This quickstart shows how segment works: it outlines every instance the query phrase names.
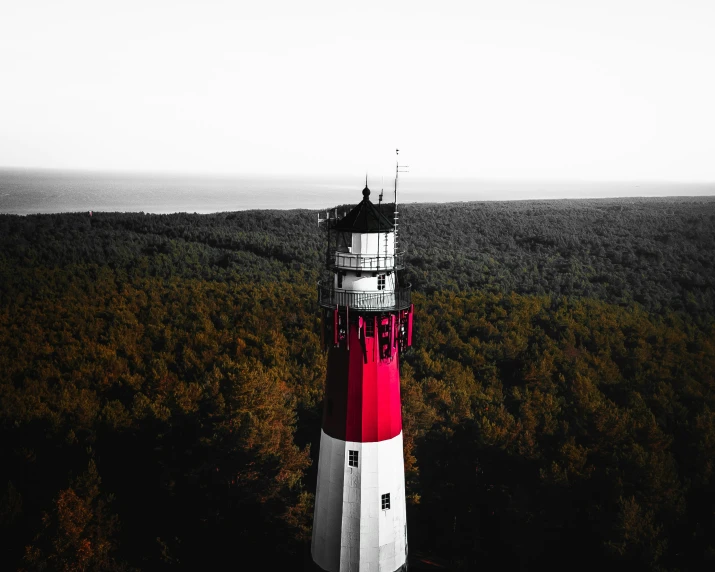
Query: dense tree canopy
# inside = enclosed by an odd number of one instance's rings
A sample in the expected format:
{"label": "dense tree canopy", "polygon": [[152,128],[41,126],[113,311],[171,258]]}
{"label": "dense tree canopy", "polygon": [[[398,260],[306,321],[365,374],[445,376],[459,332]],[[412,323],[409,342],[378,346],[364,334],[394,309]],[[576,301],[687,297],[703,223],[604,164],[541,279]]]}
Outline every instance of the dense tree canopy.
{"label": "dense tree canopy", "polygon": [[[415,345],[401,365],[410,548],[443,558],[453,569],[566,567],[679,570],[713,566],[715,552],[715,201],[706,199],[636,200],[404,205],[401,235],[415,292]],[[320,275],[324,244],[313,211],[254,211],[211,215],[73,214],[0,218],[0,545],[2,561],[19,570],[204,569],[242,558],[259,544],[274,546],[275,564],[295,567],[306,558],[310,532],[326,357],[320,350],[315,282]]]}

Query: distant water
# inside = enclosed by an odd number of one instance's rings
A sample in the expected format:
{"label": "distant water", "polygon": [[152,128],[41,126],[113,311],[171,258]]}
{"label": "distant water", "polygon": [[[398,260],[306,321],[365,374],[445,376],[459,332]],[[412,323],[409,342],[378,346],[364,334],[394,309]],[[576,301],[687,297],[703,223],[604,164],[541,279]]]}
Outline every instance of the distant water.
{"label": "distant water", "polygon": [[[26,169],[0,169],[0,213],[17,214],[100,211],[163,213],[182,212],[208,213],[254,209],[322,209],[360,201],[364,180],[333,177],[298,177],[294,178],[264,177],[172,175]],[[427,179],[406,175],[400,179],[398,202],[437,202],[654,196],[715,196],[715,184],[641,183],[526,182],[490,181],[462,179]],[[377,202],[379,184],[371,182],[373,202]],[[393,201],[391,183],[385,190],[385,201]]]}

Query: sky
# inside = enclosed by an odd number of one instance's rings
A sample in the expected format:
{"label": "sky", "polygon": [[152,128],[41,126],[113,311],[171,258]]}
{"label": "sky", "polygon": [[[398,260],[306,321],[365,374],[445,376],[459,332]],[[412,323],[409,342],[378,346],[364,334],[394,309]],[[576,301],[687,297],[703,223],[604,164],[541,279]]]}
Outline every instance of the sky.
{"label": "sky", "polygon": [[3,3],[0,32],[0,166],[262,175],[351,175],[393,176],[396,147],[413,176],[509,180],[656,181],[715,182],[715,32],[715,2],[688,0],[514,0],[455,2],[388,1],[326,2],[127,0],[121,2],[24,0]]}

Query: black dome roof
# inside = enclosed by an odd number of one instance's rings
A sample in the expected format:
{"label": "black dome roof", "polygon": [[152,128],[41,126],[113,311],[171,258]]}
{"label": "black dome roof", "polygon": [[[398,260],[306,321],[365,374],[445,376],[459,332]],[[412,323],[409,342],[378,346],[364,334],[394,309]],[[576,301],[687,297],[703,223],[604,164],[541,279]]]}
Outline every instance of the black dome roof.
{"label": "black dome roof", "polygon": [[356,233],[389,232],[393,230],[394,206],[393,204],[385,204],[379,209],[369,201],[370,189],[366,186],[362,192],[364,199],[357,205],[344,217],[338,221],[334,227],[335,230],[346,231]]}

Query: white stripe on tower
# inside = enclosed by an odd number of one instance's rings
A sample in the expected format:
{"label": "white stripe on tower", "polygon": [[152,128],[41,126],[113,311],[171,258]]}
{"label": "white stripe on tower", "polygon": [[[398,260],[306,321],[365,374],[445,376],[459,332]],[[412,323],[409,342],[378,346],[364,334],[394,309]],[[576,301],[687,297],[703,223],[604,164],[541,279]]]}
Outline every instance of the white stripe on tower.
{"label": "white stripe on tower", "polygon": [[[364,443],[345,441],[333,438],[321,431],[320,451],[312,548],[313,559],[320,567],[329,572],[367,571],[374,572],[393,572],[405,564],[407,550],[403,450],[402,432],[388,440]],[[357,467],[350,466],[350,451],[357,452]],[[389,508],[383,508],[383,497],[389,493]]]}

